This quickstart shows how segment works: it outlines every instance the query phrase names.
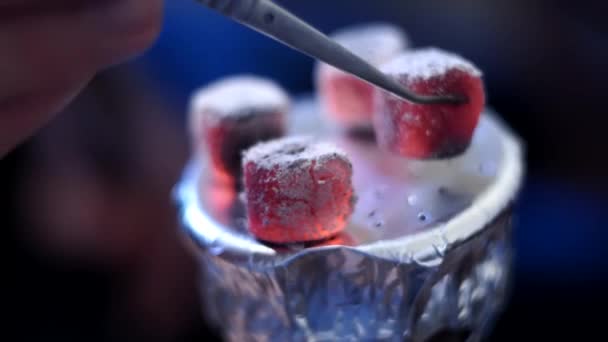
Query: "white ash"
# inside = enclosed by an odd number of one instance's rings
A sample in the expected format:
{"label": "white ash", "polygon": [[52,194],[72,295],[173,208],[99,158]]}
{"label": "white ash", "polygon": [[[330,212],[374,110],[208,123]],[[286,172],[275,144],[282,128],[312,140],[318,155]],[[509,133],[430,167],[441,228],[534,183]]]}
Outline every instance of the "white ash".
{"label": "white ash", "polygon": [[245,151],[243,158],[243,165],[252,162],[259,168],[271,169],[277,167],[280,169],[285,169],[297,167],[306,168],[310,162],[315,161],[319,163],[329,159],[340,158],[350,164],[349,158],[345,152],[333,144],[321,141],[316,141],[312,136],[291,136],[257,144]]}
{"label": "white ash", "polygon": [[332,39],[358,56],[373,64],[384,62],[409,47],[409,38],[403,30],[396,26],[386,23],[370,23],[347,27],[337,31],[330,35]]}
{"label": "white ash", "polygon": [[220,120],[227,117],[239,117],[249,115],[253,113],[262,113],[276,111],[287,111],[289,106],[289,98],[286,92],[275,82],[261,77],[246,75],[239,75],[225,78],[214,82],[207,86],[196,91],[192,97],[190,102],[191,126],[194,130],[198,129],[203,115],[208,116],[208,119]]}
{"label": "white ash", "polygon": [[452,69],[457,69],[476,77],[481,77],[481,71],[470,62],[458,55],[436,48],[424,48],[404,52],[387,63],[381,66],[381,70],[387,74],[398,75],[406,75],[410,81],[418,79],[426,80],[433,77],[442,75]]}

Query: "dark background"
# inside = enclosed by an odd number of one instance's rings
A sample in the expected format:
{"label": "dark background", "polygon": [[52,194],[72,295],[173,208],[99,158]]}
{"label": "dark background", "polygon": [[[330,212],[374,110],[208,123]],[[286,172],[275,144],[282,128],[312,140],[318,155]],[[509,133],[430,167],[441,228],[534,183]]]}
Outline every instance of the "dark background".
{"label": "dark background", "polygon": [[[139,59],[100,74],[80,97],[52,124],[0,162],[1,197],[6,210],[1,220],[8,263],[3,281],[4,333],[22,340],[196,340],[209,334],[200,316],[195,285],[196,267],[178,239],[175,213],[169,194],[189,153],[184,120],[188,98],[193,89],[219,77],[244,72],[273,77],[294,94],[312,91],[312,60],[185,0],[169,0],[166,6],[165,27],[156,45]],[[608,235],[602,215],[607,210],[608,162],[606,155],[607,117],[605,107],[608,52],[608,36],[604,5],[599,1],[413,1],[283,0],[284,5],[326,32],[350,24],[373,21],[389,21],[405,28],[416,47],[435,45],[461,54],[483,69],[489,103],[527,143],[527,180],[518,205],[516,233],[517,256],[512,297],[492,336],[493,341],[523,340],[532,336],[545,340],[584,340],[603,330],[607,295]]]}

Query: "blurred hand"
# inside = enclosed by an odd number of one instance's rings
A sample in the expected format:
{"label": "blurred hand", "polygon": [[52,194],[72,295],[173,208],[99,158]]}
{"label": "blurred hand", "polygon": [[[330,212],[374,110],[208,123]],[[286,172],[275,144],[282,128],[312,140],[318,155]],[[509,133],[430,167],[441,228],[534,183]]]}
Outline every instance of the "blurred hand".
{"label": "blurred hand", "polygon": [[98,70],[129,58],[148,46],[158,34],[162,15],[162,0],[0,0],[0,157],[37,130],[76,95]]}

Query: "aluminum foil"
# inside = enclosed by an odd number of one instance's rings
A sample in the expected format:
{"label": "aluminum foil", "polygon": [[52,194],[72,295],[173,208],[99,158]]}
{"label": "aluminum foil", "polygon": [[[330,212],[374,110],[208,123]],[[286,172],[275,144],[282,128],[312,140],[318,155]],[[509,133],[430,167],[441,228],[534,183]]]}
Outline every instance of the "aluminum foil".
{"label": "aluminum foil", "polygon": [[[346,230],[355,243],[351,246],[292,246],[286,250],[264,245],[248,235],[243,225],[244,209],[238,195],[205,181],[205,161],[192,161],[176,190],[176,198],[181,210],[183,226],[193,249],[199,257],[203,276],[200,287],[203,298],[203,309],[210,320],[216,324],[227,340],[234,341],[473,341],[481,339],[498,313],[505,298],[509,280],[512,250],[511,239],[511,206],[522,178],[521,150],[518,142],[490,115],[485,120],[485,139],[498,140],[499,155],[506,154],[509,158],[502,158],[486,189],[456,215],[413,230],[404,217],[389,211],[384,213],[385,226],[379,232],[361,227],[369,215],[364,215]],[[384,208],[396,200],[390,196],[377,196],[375,190],[388,180],[371,168],[357,190],[361,195],[370,183],[374,190],[357,210],[366,214],[369,208]],[[310,102],[296,108],[305,113],[293,116],[296,128],[318,132],[317,120]],[[404,190],[393,186],[386,191],[399,194]],[[357,156],[364,150],[356,148],[349,151]],[[210,201],[204,199],[206,194],[213,194]],[[401,166],[389,166],[390,171]]]}
{"label": "aluminum foil", "polygon": [[237,341],[429,341],[436,337],[449,335],[461,340],[479,340],[499,311],[505,296],[511,260],[510,227],[510,215],[507,211],[481,234],[468,242],[451,250],[433,262],[435,266],[396,260],[383,259],[346,247],[329,248],[301,253],[296,257],[271,267],[240,266],[207,252],[201,254],[204,276],[202,288],[205,304],[204,309],[210,319],[219,326],[228,340]]}

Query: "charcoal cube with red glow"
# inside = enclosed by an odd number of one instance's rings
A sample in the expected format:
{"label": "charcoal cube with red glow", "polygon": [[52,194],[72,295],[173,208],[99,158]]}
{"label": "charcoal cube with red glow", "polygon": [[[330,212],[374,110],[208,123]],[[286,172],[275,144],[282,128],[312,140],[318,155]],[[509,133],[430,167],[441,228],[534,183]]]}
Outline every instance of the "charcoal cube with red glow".
{"label": "charcoal cube with red glow", "polygon": [[352,166],[345,153],[332,144],[318,141],[310,137],[297,136],[274,140],[256,145],[245,152],[243,160],[246,201],[249,231],[259,240],[281,244],[324,240],[332,237],[344,230],[354,207],[354,194],[351,181],[352,173]]}
{"label": "charcoal cube with red glow", "polygon": [[459,104],[416,104],[402,100],[376,88],[375,101],[374,127],[379,145],[387,150],[412,159],[436,159],[454,157],[464,152],[469,145],[485,103],[485,99],[481,73],[474,65],[457,55],[433,48],[428,48],[406,52],[381,67],[381,70],[394,78],[400,83],[414,92],[423,95],[454,95],[463,97],[466,102]]}
{"label": "charcoal cube with red glow", "polygon": [[[318,93],[325,113],[332,122],[347,129],[353,129],[370,128],[372,124],[373,102],[374,87],[368,83],[324,63],[318,63],[316,73],[316,80]],[[374,23],[375,24],[360,25],[343,29],[331,35],[331,38],[355,54],[373,65],[381,64],[394,57],[404,50],[408,44],[408,38],[402,30],[390,24]]]}
{"label": "charcoal cube with red glow", "polygon": [[241,166],[242,152],[256,143],[283,136],[286,129],[286,114],[289,109],[289,98],[285,91],[274,82],[260,77],[243,75],[230,77],[220,80],[196,92],[191,101],[190,116],[190,129],[194,147],[198,154],[208,158],[213,175],[216,180],[238,183],[241,178]]}

